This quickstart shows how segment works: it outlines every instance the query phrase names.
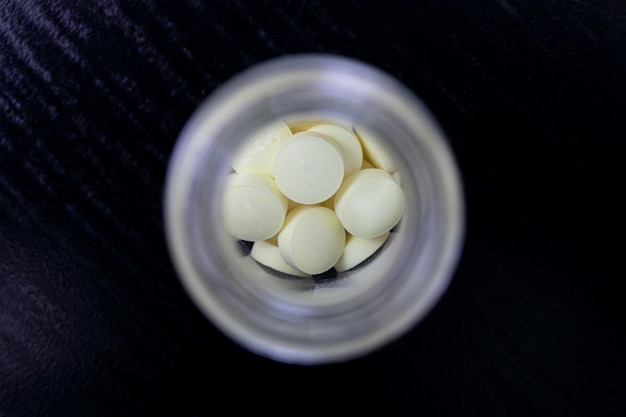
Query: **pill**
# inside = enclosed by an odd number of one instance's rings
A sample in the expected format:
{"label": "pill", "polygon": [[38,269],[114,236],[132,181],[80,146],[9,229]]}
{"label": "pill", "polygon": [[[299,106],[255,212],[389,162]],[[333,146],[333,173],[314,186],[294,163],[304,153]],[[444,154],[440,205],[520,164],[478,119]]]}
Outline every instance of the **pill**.
{"label": "pill", "polygon": [[278,244],[282,258],[290,266],[310,275],[323,273],[333,267],[342,254],[345,243],[345,231],[334,211],[325,207],[303,205],[288,213],[283,227],[278,236]]}
{"label": "pill", "polygon": [[274,270],[280,272],[291,275],[304,277],[309,275],[297,269],[293,268],[286,263],[281,256],[280,251],[277,245],[268,240],[264,241],[259,241],[255,242],[250,253],[251,257],[261,264]]}
{"label": "pill", "polygon": [[362,238],[353,236],[348,234],[346,237],[346,243],[342,255],[335,265],[335,269],[340,272],[351,269],[362,263],[376,252],[385,242],[389,236],[388,232],[373,238]]}
{"label": "pill", "polygon": [[274,181],[271,177],[255,172],[245,172],[240,174],[234,173],[227,176],[222,202],[224,225],[227,231],[236,238],[248,241],[255,241],[267,239],[278,233],[282,226],[287,212],[287,200],[280,192]]}
{"label": "pill", "polygon": [[251,137],[233,159],[232,166],[235,172],[240,173],[248,171],[257,171],[272,176],[275,156],[276,152],[281,144],[293,135],[290,129],[284,121],[278,121],[262,129]]}
{"label": "pill", "polygon": [[344,166],[341,152],[337,145],[328,137],[319,133],[306,131],[294,134],[292,138],[282,144],[275,156],[274,177],[281,192],[292,201],[302,204],[316,204],[328,199],[337,191],[341,184],[344,176]]}
{"label": "pill", "polygon": [[357,172],[347,177],[335,196],[335,212],[347,232],[355,236],[365,238],[372,238],[387,232],[397,224],[404,211],[405,201],[404,194],[401,188],[389,173],[381,169],[366,169]]}
{"label": "pill", "polygon": [[372,131],[361,126],[355,127],[355,132],[361,143],[363,149],[364,157],[370,161],[375,167],[382,169],[391,173],[397,171],[397,168],[394,160],[384,145],[384,140],[378,135]]}
{"label": "pill", "polygon": [[338,125],[330,124],[320,124],[309,129],[309,131],[323,134],[332,139],[341,151],[344,164],[344,177],[345,177],[359,170],[361,167],[363,160],[363,151],[359,140],[352,131]]}

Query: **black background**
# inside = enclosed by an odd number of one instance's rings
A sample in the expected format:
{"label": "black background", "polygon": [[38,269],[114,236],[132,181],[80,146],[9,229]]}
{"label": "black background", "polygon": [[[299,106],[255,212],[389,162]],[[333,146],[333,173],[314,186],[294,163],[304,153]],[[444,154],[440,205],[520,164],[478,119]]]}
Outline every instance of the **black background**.
{"label": "black background", "polygon": [[[371,1],[278,1],[0,0],[0,416],[53,416],[323,415],[339,410],[355,415],[626,415],[626,318],[622,289],[623,209],[617,205],[624,191],[624,156],[617,151],[626,134],[626,11],[623,4],[601,0]],[[166,250],[162,224],[162,191],[168,159],[182,126],[199,103],[229,77],[259,61],[296,52],[327,52],[360,59],[396,76],[424,100],[448,136],[463,174],[468,219],[465,249],[451,288],[430,315],[410,333],[375,353],[341,364],[306,368],[272,362],[236,346],[203,318],[179,285]]]}

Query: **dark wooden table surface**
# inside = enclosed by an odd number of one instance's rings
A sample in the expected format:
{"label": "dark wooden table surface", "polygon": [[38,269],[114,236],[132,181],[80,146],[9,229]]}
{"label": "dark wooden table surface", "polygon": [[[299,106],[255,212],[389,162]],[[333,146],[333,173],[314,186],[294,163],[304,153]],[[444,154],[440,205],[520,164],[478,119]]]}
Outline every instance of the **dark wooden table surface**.
{"label": "dark wooden table surface", "polygon": [[[354,415],[598,416],[626,414],[626,311],[623,292],[623,229],[624,155],[617,150],[626,137],[626,12],[624,3],[601,0],[353,1],[51,0],[1,0],[0,5],[0,416],[83,416],[326,415],[335,409]],[[204,319],[185,294],[174,273],[166,249],[162,223],[162,191],[168,159],[180,129],[196,106],[226,79],[257,62],[298,51],[334,53],[370,62],[398,78],[423,99],[447,133],[463,174],[468,218],[465,250],[451,287],[435,310],[409,334],[373,354],[346,363],[310,368],[274,363],[239,348]]]}

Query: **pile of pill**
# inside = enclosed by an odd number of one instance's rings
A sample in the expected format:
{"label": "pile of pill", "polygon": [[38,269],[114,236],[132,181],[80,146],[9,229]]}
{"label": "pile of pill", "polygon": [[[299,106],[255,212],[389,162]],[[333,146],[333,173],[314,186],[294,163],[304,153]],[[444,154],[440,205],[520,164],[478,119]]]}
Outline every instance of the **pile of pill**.
{"label": "pile of pill", "polygon": [[298,276],[309,276],[323,273],[334,267],[338,272],[354,268],[375,253],[386,241],[392,228],[399,222],[404,210],[405,200],[396,166],[393,160],[367,130],[357,127],[347,127],[336,123],[308,121],[281,121],[271,124],[255,134],[236,155],[232,163],[233,172],[227,177],[223,197],[224,224],[227,231],[237,239],[254,242],[250,254],[259,263],[282,273]]}

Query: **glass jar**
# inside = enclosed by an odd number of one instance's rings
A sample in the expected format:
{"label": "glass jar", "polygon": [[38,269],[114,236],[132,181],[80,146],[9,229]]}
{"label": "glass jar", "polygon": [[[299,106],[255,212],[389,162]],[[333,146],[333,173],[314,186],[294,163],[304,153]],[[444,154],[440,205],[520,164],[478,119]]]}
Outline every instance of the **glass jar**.
{"label": "glass jar", "polygon": [[[219,329],[249,350],[279,361],[302,364],[320,364],[350,359],[372,351],[408,331],[433,307],[448,286],[461,251],[464,227],[464,207],[459,173],[443,134],[427,110],[407,88],[388,75],[366,64],[341,57],[322,55],[296,55],[279,58],[256,66],[235,77],[220,88],[195,112],[181,133],[169,165],[165,193],[165,222],[168,244],[175,267],[186,290],[200,309]],[[223,227],[221,198],[225,177],[230,173],[233,157],[247,138],[261,127],[279,120],[326,120],[346,126],[360,125],[379,138],[396,164],[406,199],[404,215],[381,250],[365,263],[351,270],[326,276],[294,277],[275,272],[255,262]]]}

